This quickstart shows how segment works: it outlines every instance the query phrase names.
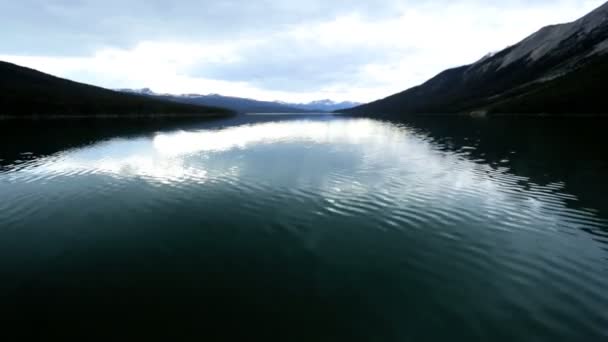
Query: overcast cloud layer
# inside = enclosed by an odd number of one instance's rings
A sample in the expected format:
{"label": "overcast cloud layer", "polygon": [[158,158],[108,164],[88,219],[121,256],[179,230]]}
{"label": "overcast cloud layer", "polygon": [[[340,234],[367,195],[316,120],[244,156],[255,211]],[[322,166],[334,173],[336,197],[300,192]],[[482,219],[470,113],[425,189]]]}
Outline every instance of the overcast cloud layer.
{"label": "overcast cloud layer", "polygon": [[0,0],[0,59],[79,81],[111,88],[134,88],[149,87],[158,92],[185,93],[217,93],[268,100],[305,101],[321,99],[368,101],[387,96],[420,83],[444,69],[473,62],[489,52],[496,51],[517,42],[545,25],[571,21],[601,5],[604,0],[505,0],[501,1],[451,0],[330,0],[229,0],[225,1],[117,0]]}

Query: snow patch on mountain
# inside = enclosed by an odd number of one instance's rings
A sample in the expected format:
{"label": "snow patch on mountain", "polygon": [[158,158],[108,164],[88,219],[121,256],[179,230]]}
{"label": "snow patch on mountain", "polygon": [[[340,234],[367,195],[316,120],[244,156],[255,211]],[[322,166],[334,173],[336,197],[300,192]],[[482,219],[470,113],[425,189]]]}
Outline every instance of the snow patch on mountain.
{"label": "snow patch on mountain", "polygon": [[139,89],[118,89],[115,91],[121,92],[134,94],[145,95],[154,96],[159,95],[161,95],[156,93],[149,88],[143,88]]}

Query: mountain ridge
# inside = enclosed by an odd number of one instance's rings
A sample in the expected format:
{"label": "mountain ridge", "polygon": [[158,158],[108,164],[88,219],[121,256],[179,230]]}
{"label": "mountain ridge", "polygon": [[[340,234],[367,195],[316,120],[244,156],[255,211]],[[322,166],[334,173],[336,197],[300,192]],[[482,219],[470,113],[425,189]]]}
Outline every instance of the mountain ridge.
{"label": "mountain ridge", "polygon": [[[608,109],[601,100],[599,81],[608,76],[604,66],[608,61],[608,2],[582,18],[570,23],[546,26],[521,41],[498,52],[486,56],[474,63],[446,70],[422,84],[374,102],[342,111],[346,113],[372,115],[477,114],[559,114],[572,113],[606,114]],[[569,101],[558,98],[556,94],[567,97]],[[594,77],[593,69],[598,73]]]}
{"label": "mountain ridge", "polygon": [[50,117],[113,117],[166,116],[207,116],[228,115],[232,112],[222,108],[187,105],[130,94],[126,94],[95,86],[64,79],[29,68],[24,67],[11,63],[0,61],[0,117],[5,118]]}
{"label": "mountain ridge", "polygon": [[293,103],[281,101],[263,101],[247,98],[219,95],[221,94],[170,94],[156,93],[149,88],[142,88],[140,89],[117,89],[117,91],[136,94],[166,98],[178,102],[217,106],[228,108],[238,112],[273,113],[281,113],[332,112],[336,110],[350,108],[361,103],[346,101],[340,102],[336,102],[329,99],[319,100],[306,103]]}

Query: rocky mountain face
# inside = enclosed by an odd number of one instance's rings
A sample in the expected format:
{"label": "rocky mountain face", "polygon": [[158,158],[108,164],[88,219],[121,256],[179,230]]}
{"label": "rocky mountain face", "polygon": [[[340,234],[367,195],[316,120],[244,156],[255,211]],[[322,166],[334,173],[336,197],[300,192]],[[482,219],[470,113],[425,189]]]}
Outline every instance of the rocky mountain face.
{"label": "rocky mountain face", "polygon": [[608,74],[608,2],[576,22],[545,27],[517,44],[485,57],[473,64],[447,70],[421,85],[381,100],[344,111],[354,114],[381,115],[436,114],[540,114],[606,114],[608,110],[602,89]]}

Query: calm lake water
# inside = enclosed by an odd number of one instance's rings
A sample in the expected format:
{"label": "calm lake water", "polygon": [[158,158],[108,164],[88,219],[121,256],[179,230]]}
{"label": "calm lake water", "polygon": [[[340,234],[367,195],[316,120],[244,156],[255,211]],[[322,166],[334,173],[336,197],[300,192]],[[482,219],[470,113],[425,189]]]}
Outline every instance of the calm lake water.
{"label": "calm lake water", "polygon": [[219,338],[227,340],[326,341],[602,341],[608,340],[608,158],[604,122],[591,121],[512,119],[474,120],[435,118],[404,123],[332,116],[249,116],[207,122],[41,122],[28,125],[0,122],[0,284],[1,325],[20,328],[24,337],[70,336],[120,338],[164,337],[170,340]]}

